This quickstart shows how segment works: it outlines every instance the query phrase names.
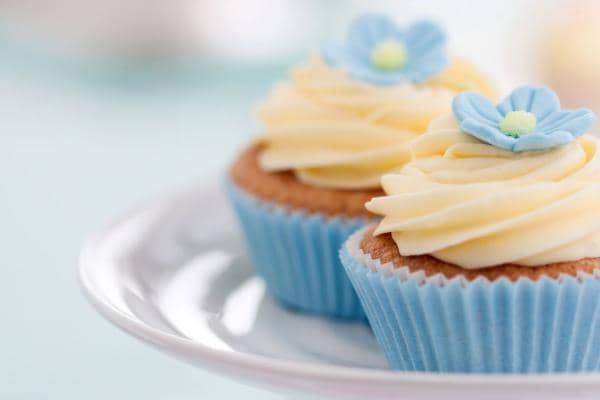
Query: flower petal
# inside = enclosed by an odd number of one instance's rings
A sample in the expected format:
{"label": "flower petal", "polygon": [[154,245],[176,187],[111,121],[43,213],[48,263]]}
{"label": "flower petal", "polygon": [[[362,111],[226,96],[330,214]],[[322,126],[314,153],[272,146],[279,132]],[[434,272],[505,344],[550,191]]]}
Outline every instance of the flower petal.
{"label": "flower petal", "polygon": [[540,121],[552,113],[560,110],[560,103],[556,94],[551,90],[545,87],[522,86],[516,89],[497,106],[498,111],[503,115],[507,114],[511,111],[523,111],[532,112],[536,117]]}
{"label": "flower petal", "polygon": [[558,97],[555,92],[546,87],[536,88],[532,96],[530,104],[529,111],[533,113],[540,122],[549,115],[556,112],[560,111],[560,101]]}
{"label": "flower petal", "polygon": [[409,62],[402,72],[405,74],[408,80],[414,83],[418,83],[426,81],[438,74],[445,69],[448,64],[448,58],[444,51],[433,53],[431,53],[427,56],[413,59]]}
{"label": "flower petal", "polygon": [[467,118],[459,123],[461,130],[482,141],[509,151],[513,151],[513,148],[517,139],[505,135],[496,127],[472,118]]}
{"label": "flower petal", "polygon": [[[516,152],[549,149],[567,144],[576,137],[586,132],[596,124],[596,116],[592,111],[587,109],[569,110],[561,111],[559,99],[553,91],[544,87],[539,88],[528,86],[524,86],[516,89],[495,108],[483,96],[470,92],[461,93],[454,97],[452,108],[455,117],[463,131],[479,139],[498,147]],[[537,125],[531,133],[516,138],[504,134],[500,128],[500,122],[510,111],[524,111],[533,113],[537,119]]]}
{"label": "flower petal", "polygon": [[515,152],[539,150],[545,150],[564,145],[572,141],[573,137],[569,132],[563,131],[557,131],[550,134],[538,133],[534,133],[523,136],[517,139],[513,149]]}
{"label": "flower petal", "polygon": [[453,100],[452,109],[456,119],[459,123],[468,118],[481,121],[491,125],[498,125],[502,118],[502,116],[490,101],[479,93],[473,92],[463,92],[455,96]]}
{"label": "flower petal", "polygon": [[381,14],[369,13],[357,17],[351,24],[347,39],[347,45],[348,49],[353,49],[360,52],[364,56],[370,53],[377,43],[391,36],[396,36],[400,31],[393,19]]}
{"label": "flower petal", "polygon": [[355,63],[350,71],[351,78],[369,82],[369,83],[382,86],[396,84],[406,82],[408,78],[404,71],[392,72],[382,72],[372,67],[359,64],[360,63]]}
{"label": "flower petal", "polygon": [[589,131],[596,123],[596,116],[591,110],[583,108],[582,109],[572,110],[573,111],[568,110],[557,112],[550,115],[543,120],[539,122],[536,131],[546,131],[550,132],[559,130],[569,132],[573,137],[577,137]]}
{"label": "flower petal", "polygon": [[418,21],[410,25],[406,33],[405,38],[406,44],[410,54],[415,58],[433,51],[442,53],[446,43],[446,37],[445,33],[438,25],[431,21],[424,20],[422,21]]}
{"label": "flower petal", "polygon": [[354,57],[346,48],[335,44],[331,43],[323,46],[321,50],[321,55],[326,63],[335,66],[340,65],[344,65],[348,66],[354,64]]}
{"label": "flower petal", "polygon": [[[328,45],[323,47],[322,52],[324,61],[331,65],[341,65],[346,69],[351,77],[378,85],[389,85],[412,82],[417,83],[425,81],[442,71],[448,64],[445,47],[446,38],[443,31],[431,21],[421,21],[413,24],[409,27],[410,35],[399,28],[391,18],[381,14],[365,14],[353,20],[348,33],[347,42],[344,46]],[[375,46],[386,39],[397,39],[405,45],[408,57],[407,64],[397,70],[384,70],[372,65],[371,58]]]}

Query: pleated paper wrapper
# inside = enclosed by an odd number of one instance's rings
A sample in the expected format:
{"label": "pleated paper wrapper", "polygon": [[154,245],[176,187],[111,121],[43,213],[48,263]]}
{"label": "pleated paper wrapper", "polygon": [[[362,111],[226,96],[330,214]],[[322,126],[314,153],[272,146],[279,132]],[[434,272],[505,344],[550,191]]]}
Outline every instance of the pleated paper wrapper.
{"label": "pleated paper wrapper", "polygon": [[600,273],[581,273],[577,276],[563,275],[557,279],[545,277],[535,281],[525,277],[513,282],[505,278],[489,281],[484,277],[469,282],[463,277],[448,279],[440,274],[427,278],[423,272],[412,273],[406,268],[395,268],[389,263],[383,265],[362,252],[359,246],[367,227],[353,234],[340,250],[340,258],[358,294],[375,335],[391,367],[398,370],[415,371],[486,373],[519,373],[590,372],[599,370],[600,354]]}
{"label": "pleated paper wrapper", "polygon": [[339,249],[351,233],[371,222],[361,218],[328,217],[320,214],[288,209],[259,199],[227,180],[225,184],[226,193],[236,213],[245,237],[248,251],[256,271],[264,280],[270,293],[277,299],[289,307],[304,312],[351,320],[366,320],[361,304],[349,280],[339,259]]}

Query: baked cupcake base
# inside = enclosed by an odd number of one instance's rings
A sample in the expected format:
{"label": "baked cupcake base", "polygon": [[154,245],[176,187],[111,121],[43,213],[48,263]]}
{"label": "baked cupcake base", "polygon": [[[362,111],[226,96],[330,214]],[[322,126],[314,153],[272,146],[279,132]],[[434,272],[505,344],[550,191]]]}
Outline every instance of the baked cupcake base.
{"label": "baked cupcake base", "polygon": [[[511,279],[511,266],[496,267],[498,275],[504,267],[507,275],[467,277],[463,274],[454,274],[452,269],[441,268],[439,273],[434,272],[441,266],[431,264],[433,258],[394,258],[391,246],[365,239],[368,230],[373,228],[364,228],[351,236],[341,249],[340,258],[360,298],[375,334],[392,368],[409,371],[455,372],[472,373],[533,373],[598,371],[600,367],[600,274],[595,270],[559,273],[555,278],[542,274],[532,278],[525,275]],[[548,266],[547,272],[557,271],[558,265]],[[594,263],[598,260],[585,260],[585,268]],[[395,260],[410,265],[395,265]],[[370,250],[371,254],[366,254],[360,247]],[[373,259],[372,254],[385,260]]]}
{"label": "baked cupcake base", "polygon": [[243,153],[234,164],[224,187],[236,213],[245,236],[248,250],[257,273],[265,280],[268,290],[277,299],[286,305],[301,311],[333,317],[356,320],[365,320],[361,304],[339,260],[338,251],[344,241],[350,234],[370,221],[363,205],[375,192],[371,191],[354,192],[316,188],[299,182],[291,172],[268,173],[259,168],[257,161],[258,147],[251,147]]}
{"label": "baked cupcake base", "polygon": [[335,217],[374,219],[373,215],[365,209],[365,203],[373,198],[384,194],[382,190],[348,190],[316,187],[312,185],[306,184],[297,179],[293,172],[289,171],[269,172],[262,169],[258,162],[260,146],[254,145],[244,150],[238,157],[230,169],[229,178],[234,184],[256,198],[292,211],[302,211],[308,214],[319,214],[324,216]]}
{"label": "baked cupcake base", "polygon": [[468,270],[439,260],[431,256],[426,255],[420,256],[403,256],[399,253],[398,248],[392,238],[391,234],[385,234],[374,236],[375,227],[371,227],[365,233],[360,243],[360,249],[367,255],[383,264],[390,263],[396,267],[406,267],[412,272],[422,271],[427,277],[440,274],[449,279],[460,276],[470,281],[482,277],[492,281],[503,277],[511,281],[516,281],[521,278],[528,278],[534,281],[544,276],[556,279],[562,274],[574,276],[581,272],[592,273],[600,266],[600,258],[591,258],[570,262],[556,263],[533,267],[522,266],[511,264],[507,264],[486,268]]}

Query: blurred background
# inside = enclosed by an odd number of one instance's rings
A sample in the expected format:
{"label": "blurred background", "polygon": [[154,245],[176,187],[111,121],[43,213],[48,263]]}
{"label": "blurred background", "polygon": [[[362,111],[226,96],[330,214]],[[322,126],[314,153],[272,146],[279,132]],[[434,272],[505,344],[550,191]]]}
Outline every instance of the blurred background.
{"label": "blurred background", "polygon": [[0,0],[0,235],[1,243],[0,315],[4,318],[0,354],[0,399],[189,399],[242,396],[246,398],[278,399],[290,396],[269,393],[198,370],[160,354],[109,325],[84,301],[77,284],[78,253],[84,238],[118,212],[159,192],[218,178],[235,151],[259,129],[252,110],[275,81],[284,79],[290,66],[303,60],[323,40],[341,36],[351,18],[364,11],[386,11],[402,21],[431,16],[447,27],[452,51],[471,59],[494,78],[501,96],[517,84],[544,83],[554,87],[569,106],[587,106],[600,111],[600,3],[592,0],[511,0],[476,2],[465,0],[350,1],[284,0]]}

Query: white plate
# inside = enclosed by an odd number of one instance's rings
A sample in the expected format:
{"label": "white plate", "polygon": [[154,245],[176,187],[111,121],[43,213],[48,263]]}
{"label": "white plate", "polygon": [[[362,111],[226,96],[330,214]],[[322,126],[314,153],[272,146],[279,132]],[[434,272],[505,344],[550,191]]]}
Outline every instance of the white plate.
{"label": "white plate", "polygon": [[254,276],[243,249],[235,222],[217,185],[193,189],[166,197],[131,212],[108,226],[87,242],[81,257],[80,280],[87,297],[100,313],[120,328],[167,353],[202,367],[271,387],[347,397],[378,399],[400,398],[421,399],[463,399],[467,396],[477,399],[596,399],[600,397],[600,375],[451,375],[394,372],[388,369],[368,327],[360,323],[349,323],[296,314],[280,306],[267,295],[262,281]]}

